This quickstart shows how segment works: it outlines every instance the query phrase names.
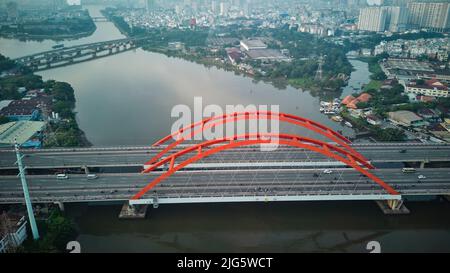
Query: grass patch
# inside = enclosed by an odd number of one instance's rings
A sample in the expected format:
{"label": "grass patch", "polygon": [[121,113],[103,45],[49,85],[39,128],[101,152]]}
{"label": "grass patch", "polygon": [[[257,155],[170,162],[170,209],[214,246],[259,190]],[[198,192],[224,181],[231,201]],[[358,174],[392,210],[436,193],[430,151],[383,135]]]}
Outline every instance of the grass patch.
{"label": "grass patch", "polygon": [[375,80],[371,80],[369,83],[364,86],[363,90],[366,91],[373,89],[374,90],[378,90],[380,89],[382,85],[382,81]]}

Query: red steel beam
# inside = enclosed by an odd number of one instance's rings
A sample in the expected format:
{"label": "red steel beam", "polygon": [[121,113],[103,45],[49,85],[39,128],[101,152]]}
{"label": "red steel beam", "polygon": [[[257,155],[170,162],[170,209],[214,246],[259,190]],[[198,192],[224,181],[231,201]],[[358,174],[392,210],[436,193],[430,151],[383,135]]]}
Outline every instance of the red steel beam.
{"label": "red steel beam", "polygon": [[[208,118],[181,129],[176,133],[169,135],[154,144],[154,145],[159,145],[167,141],[171,138],[177,138],[177,140],[169,145],[150,160],[144,164],[149,165],[154,163],[179,144],[185,141],[186,137],[191,139],[196,135],[207,129],[230,122],[235,122],[240,120],[261,119],[277,119],[281,121],[293,124],[310,130],[320,134],[332,140],[341,145],[355,156],[362,159],[367,162],[368,160],[349,145],[350,141],[341,135],[328,128],[327,127],[303,118],[288,114],[265,111],[263,112],[248,112],[236,113]],[[181,135],[188,130],[190,131],[189,135],[184,137]],[[215,123],[206,123],[214,120],[220,120]],[[193,129],[201,124],[201,128],[194,130]],[[374,168],[371,164],[370,169]]]}
{"label": "red steel beam", "polygon": [[173,158],[177,158],[181,156],[191,152],[197,150],[201,153],[201,149],[217,144],[221,144],[221,143],[244,138],[244,139],[251,138],[256,139],[262,137],[268,138],[283,139],[293,139],[317,145],[324,147],[324,149],[331,152],[331,150],[339,153],[346,156],[350,156],[360,164],[367,168],[371,169],[375,168],[363,158],[348,151],[344,149],[322,141],[310,138],[289,134],[281,134],[267,133],[265,134],[247,134],[239,136],[234,136],[227,138],[223,138],[207,141],[188,147],[173,154],[153,164],[149,167],[142,171],[142,173],[147,173],[152,171],[160,166],[165,164]]}
{"label": "red steel beam", "polygon": [[[257,135],[257,139],[247,139],[253,136],[247,134],[242,136],[245,140],[239,141],[240,136],[236,136],[233,138],[212,140],[192,146],[178,152],[171,157],[171,160],[178,157],[191,152],[192,151],[198,151],[196,154],[176,166],[171,164],[172,165],[170,169],[155,179],[130,199],[138,199],[144,195],[147,192],[180,169],[201,159],[224,150],[230,149],[243,146],[248,146],[260,144],[278,144],[307,149],[324,155],[342,162],[363,174],[386,190],[389,194],[398,195],[399,193],[381,179],[376,176],[356,163],[357,159],[352,156],[348,151],[346,151],[322,141],[311,139],[293,135],[282,135],[282,138],[278,139],[260,139],[261,135]],[[214,147],[208,150],[204,151],[203,148],[215,145],[224,142],[228,142],[228,144]],[[331,149],[340,153],[346,157],[344,157],[331,151]],[[167,160],[165,159],[157,163],[162,165]],[[148,168],[145,172],[151,171]],[[277,138],[281,136],[273,136]]]}

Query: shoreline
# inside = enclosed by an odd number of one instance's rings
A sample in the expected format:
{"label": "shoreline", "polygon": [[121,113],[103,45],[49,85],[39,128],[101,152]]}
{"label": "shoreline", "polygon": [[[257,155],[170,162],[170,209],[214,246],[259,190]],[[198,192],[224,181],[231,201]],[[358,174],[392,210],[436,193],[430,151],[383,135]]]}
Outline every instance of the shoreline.
{"label": "shoreline", "polygon": [[18,34],[0,34],[1,39],[2,38],[8,39],[29,40],[52,40],[56,41],[63,40],[71,40],[78,39],[90,36],[97,30],[96,26],[93,30],[86,32],[79,33],[75,34],[53,35],[40,35]]}

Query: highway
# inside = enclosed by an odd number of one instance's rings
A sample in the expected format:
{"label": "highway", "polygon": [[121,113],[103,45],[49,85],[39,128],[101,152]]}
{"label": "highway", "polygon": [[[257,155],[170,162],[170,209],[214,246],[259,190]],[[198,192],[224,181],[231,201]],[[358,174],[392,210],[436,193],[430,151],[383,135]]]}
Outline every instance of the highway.
{"label": "highway", "polygon": [[[326,174],[319,170],[309,169],[287,170],[261,170],[251,170],[183,171],[173,175],[146,194],[145,198],[151,198],[157,194],[159,199],[170,198],[260,196],[310,196],[379,195],[386,194],[382,188],[356,171],[349,169],[333,169],[333,174]],[[58,201],[69,202],[128,200],[144,186],[161,173],[155,172],[148,174],[99,174],[98,179],[88,180],[85,175],[72,175],[66,180],[57,180],[55,175],[27,176],[30,192],[33,202],[41,203]],[[404,196],[413,195],[450,195],[450,169],[422,169],[415,173],[402,173],[400,169],[381,169],[372,171]],[[0,176],[0,203],[19,203],[24,202],[19,178],[14,176]],[[418,179],[418,175],[425,175],[426,179]]]}
{"label": "highway", "polygon": [[[51,168],[55,169],[72,167],[79,168],[83,166],[94,167],[107,167],[136,166],[140,167],[165,147],[128,147],[61,149],[23,150],[26,168]],[[441,144],[383,143],[375,144],[355,144],[351,146],[374,163],[413,162],[450,162],[450,145]],[[280,146],[275,152],[261,152],[258,147],[245,147],[221,152],[203,159],[202,163],[271,162],[330,162],[330,159],[308,150]],[[15,168],[16,157],[12,150],[0,150],[0,169],[8,169]]]}

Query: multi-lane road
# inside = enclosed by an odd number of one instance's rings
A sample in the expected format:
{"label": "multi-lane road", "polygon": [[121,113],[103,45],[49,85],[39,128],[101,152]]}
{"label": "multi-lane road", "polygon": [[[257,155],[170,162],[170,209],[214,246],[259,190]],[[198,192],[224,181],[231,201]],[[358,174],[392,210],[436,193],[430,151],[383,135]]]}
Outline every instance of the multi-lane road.
{"label": "multi-lane road", "polygon": [[[83,166],[92,167],[143,166],[143,164],[164,148],[164,145],[160,147],[127,147],[105,148],[65,149],[24,150],[24,162],[28,168],[78,168]],[[376,144],[356,144],[352,145],[354,149],[358,151],[373,163],[412,162],[450,162],[450,145],[440,144],[412,144],[390,143],[388,144],[378,143]],[[302,150],[297,148],[281,147],[272,152],[261,152],[258,147],[245,147],[242,148],[224,151],[218,154],[212,155],[202,160],[202,163],[227,163],[260,162],[328,162],[331,160],[319,154],[307,150]],[[15,168],[16,157],[13,151],[4,150],[0,150],[0,169],[8,169]]]}
{"label": "multi-lane road", "polygon": [[[156,198],[162,203],[213,200],[237,201],[254,200],[313,200],[371,200],[388,199],[392,197],[380,186],[354,169],[346,168],[340,163],[313,152],[296,148],[282,147],[270,152],[263,152],[256,146],[227,150],[210,156],[174,174],[146,193],[143,199],[148,200]],[[76,174],[69,172],[69,179],[57,179],[55,175],[34,175],[31,171],[27,177],[33,202],[72,202],[95,201],[128,200],[142,188],[163,173],[163,168],[148,174],[140,174],[137,168],[134,172],[124,173],[98,173],[98,179],[88,180],[85,174]],[[142,168],[145,162],[166,147],[129,147],[23,150],[24,162],[28,169],[52,169],[47,173],[66,168],[134,166]],[[370,171],[392,187],[402,195],[450,195],[450,168],[420,168],[414,173],[403,173],[400,167],[391,164],[385,167]],[[450,145],[438,144],[394,143],[356,144],[351,146],[374,163],[411,162],[450,162]],[[23,203],[23,198],[20,180],[14,175],[0,176],[0,203]],[[16,154],[10,150],[0,150],[0,170],[15,169]],[[324,173],[325,168],[332,168],[333,173],[329,174]],[[419,179],[420,174],[425,177]]]}
{"label": "multi-lane road", "polygon": [[[315,196],[386,195],[385,191],[377,184],[352,169],[333,169],[333,173],[327,175],[320,170],[305,169],[291,170],[265,170],[247,170],[233,171],[229,170],[207,171],[188,171],[180,172],[168,178],[149,192],[145,197],[152,198],[157,195],[160,200],[181,198],[204,197],[271,196]],[[71,202],[94,201],[128,200],[143,187],[161,173],[156,172],[149,174],[100,174],[98,178],[90,181],[85,175],[70,175],[68,179],[57,179],[55,175],[28,176],[28,182],[33,202]],[[387,182],[402,195],[450,195],[450,169],[441,169],[437,172],[433,169],[425,169],[419,170],[415,173],[404,173],[399,169],[380,169],[372,172]],[[23,199],[20,181],[16,176],[1,176],[0,181],[0,203],[22,203]],[[425,179],[418,179],[418,175],[424,175]]]}

